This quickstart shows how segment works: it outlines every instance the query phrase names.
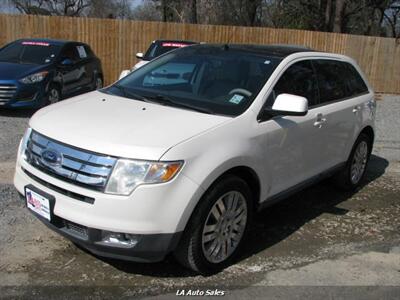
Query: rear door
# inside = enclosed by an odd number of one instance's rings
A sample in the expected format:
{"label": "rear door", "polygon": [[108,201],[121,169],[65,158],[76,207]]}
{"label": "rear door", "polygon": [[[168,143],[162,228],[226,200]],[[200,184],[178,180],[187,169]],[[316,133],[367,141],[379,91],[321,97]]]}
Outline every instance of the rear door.
{"label": "rear door", "polygon": [[326,121],[324,124],[324,134],[321,138],[324,145],[321,149],[323,157],[322,165],[324,169],[328,169],[346,161],[354,141],[355,137],[360,130],[362,105],[368,93],[368,89],[361,77],[352,65],[346,62],[329,59],[319,59],[312,61],[317,74],[320,96],[320,104],[318,108],[321,114]]}

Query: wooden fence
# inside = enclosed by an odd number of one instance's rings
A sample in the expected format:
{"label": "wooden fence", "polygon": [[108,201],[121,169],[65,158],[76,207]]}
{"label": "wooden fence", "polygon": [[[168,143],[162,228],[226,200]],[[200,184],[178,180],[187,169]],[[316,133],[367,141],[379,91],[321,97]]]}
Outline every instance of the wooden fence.
{"label": "wooden fence", "polygon": [[38,16],[18,15],[0,15],[0,46],[19,38],[31,38],[35,37],[63,39],[82,41],[90,44],[102,61],[106,83],[108,84],[116,80],[121,70],[129,68],[136,62],[135,53],[145,51],[153,39],[186,39],[205,42],[230,43],[278,44],[291,44],[304,45],[319,50],[344,54],[356,59],[368,77],[376,92],[387,93],[400,93],[400,43],[394,39],[388,38],[357,36],[353,35],[270,28],[183,24],[156,22],[150,22],[104,19]]}

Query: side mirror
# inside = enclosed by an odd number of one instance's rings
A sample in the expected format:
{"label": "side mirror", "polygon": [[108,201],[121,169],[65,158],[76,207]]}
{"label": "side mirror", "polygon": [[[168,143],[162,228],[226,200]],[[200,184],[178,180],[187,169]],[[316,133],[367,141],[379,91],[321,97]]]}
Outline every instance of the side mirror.
{"label": "side mirror", "polygon": [[138,53],[136,53],[136,58],[141,59],[143,59],[144,54],[140,52]]}
{"label": "side mirror", "polygon": [[61,61],[61,65],[65,66],[69,66],[73,65],[73,61],[71,59],[67,58],[66,58]]}
{"label": "side mirror", "polygon": [[268,107],[261,112],[259,116],[259,120],[265,120],[269,117],[278,116],[305,116],[308,111],[308,100],[304,97],[288,94],[280,94],[275,100],[274,104],[273,104],[272,108]]}

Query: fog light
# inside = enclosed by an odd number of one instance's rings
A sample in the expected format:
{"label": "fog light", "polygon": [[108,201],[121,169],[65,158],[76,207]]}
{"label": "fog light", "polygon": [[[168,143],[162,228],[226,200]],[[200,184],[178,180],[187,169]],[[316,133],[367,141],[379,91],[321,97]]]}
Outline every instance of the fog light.
{"label": "fog light", "polygon": [[119,233],[107,231],[102,231],[102,237],[101,244],[105,244],[111,246],[121,247],[125,248],[129,248],[133,247],[138,243],[139,237],[138,235],[122,233]]}

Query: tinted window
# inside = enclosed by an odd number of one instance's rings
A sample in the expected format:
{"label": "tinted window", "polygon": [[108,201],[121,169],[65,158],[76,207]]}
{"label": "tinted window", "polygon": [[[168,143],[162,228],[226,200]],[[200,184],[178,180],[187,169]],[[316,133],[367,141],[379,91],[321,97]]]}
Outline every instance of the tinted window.
{"label": "tinted window", "polygon": [[[82,55],[78,52],[78,48],[77,45],[69,44],[63,49],[61,54],[62,60],[67,59],[69,59],[75,62],[79,61],[81,59],[80,55]],[[82,47],[82,48],[84,47],[80,46],[78,47]]]}
{"label": "tinted window", "polygon": [[[266,55],[232,48],[228,49],[217,46],[196,46],[183,48],[167,54],[150,62],[119,81],[116,85],[110,87],[106,92],[134,99],[140,99],[139,95],[161,104],[172,105],[178,103],[188,106],[205,109],[211,113],[235,116],[241,114],[250,105],[281,60],[280,58],[270,57]],[[170,101],[165,101],[166,97]],[[171,104],[171,100],[176,103]]]}
{"label": "tinted window", "polygon": [[11,44],[1,49],[0,54],[0,61],[19,63],[26,64],[46,64],[52,62],[58,54],[60,50],[60,46],[45,42],[23,41],[19,41]]}
{"label": "tinted window", "polygon": [[318,83],[320,92],[320,102],[323,103],[343,99],[349,96],[348,87],[346,81],[346,69],[343,63],[331,60],[315,60],[314,63],[318,79]]}
{"label": "tinted window", "polygon": [[280,78],[276,84],[273,90],[272,95],[269,97],[267,105],[272,106],[275,99],[279,94],[285,93],[300,96],[307,98],[310,107],[318,103],[318,90],[316,76],[312,65],[310,61],[302,61],[297,63],[296,63],[289,67]]}
{"label": "tinted window", "polygon": [[368,91],[368,89],[364,81],[356,69],[349,63],[331,60],[315,60],[314,65],[316,70],[320,92],[320,102],[323,103],[349,98],[359,95]]}
{"label": "tinted window", "polygon": [[190,45],[194,43],[176,42],[170,42],[166,41],[164,42],[156,42],[151,44],[149,48],[146,52],[143,58],[145,60],[151,60],[166,53],[175,49],[185,47]]}
{"label": "tinted window", "polygon": [[95,56],[92,50],[88,45],[84,45],[85,50],[88,56],[88,57],[92,57]]}
{"label": "tinted window", "polygon": [[347,63],[343,63],[345,71],[345,81],[347,86],[348,92],[348,97],[355,96],[368,92],[368,88],[365,83],[364,81],[356,69],[351,64]]}

